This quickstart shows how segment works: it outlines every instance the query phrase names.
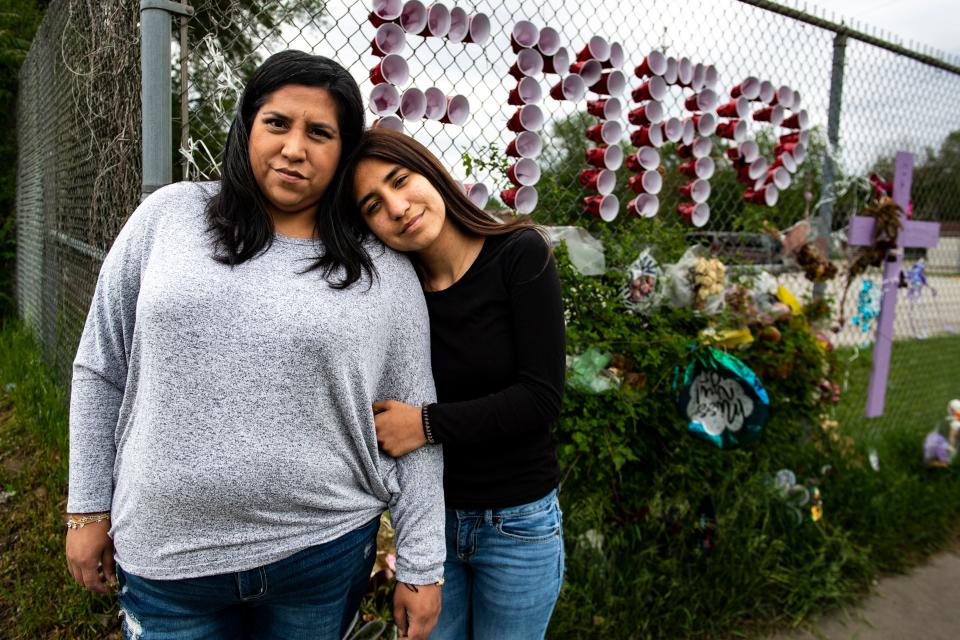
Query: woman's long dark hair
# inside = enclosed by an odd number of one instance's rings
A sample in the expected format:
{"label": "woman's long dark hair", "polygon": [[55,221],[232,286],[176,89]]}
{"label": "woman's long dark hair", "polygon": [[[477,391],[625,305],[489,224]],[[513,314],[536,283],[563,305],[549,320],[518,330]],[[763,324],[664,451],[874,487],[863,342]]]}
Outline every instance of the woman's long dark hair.
{"label": "woman's long dark hair", "polygon": [[[247,261],[271,246],[274,232],[273,222],[268,212],[266,200],[255,179],[249,155],[249,137],[256,113],[274,91],[286,85],[301,85],[322,88],[330,93],[337,108],[337,120],[341,141],[341,158],[330,185],[319,201],[316,213],[316,229],[323,242],[324,252],[307,270],[322,269],[332,287],[346,288],[360,278],[362,271],[373,274],[372,261],[362,246],[360,238],[334,219],[335,185],[339,184],[346,158],[358,143],[364,128],[363,102],[358,86],[346,69],[329,58],[288,50],[270,56],[253,74],[243,92],[225,144],[219,191],[209,202],[206,209],[209,230],[214,237],[214,258],[219,262],[233,266]],[[331,279],[334,272],[342,274],[339,280]]]}
{"label": "woman's long dark hair", "polygon": [[445,205],[447,218],[468,235],[491,236],[508,234],[522,228],[529,228],[538,232],[549,243],[543,230],[526,217],[518,217],[504,222],[495,218],[472,202],[461,187],[440,162],[424,145],[404,134],[381,128],[366,130],[360,141],[346,162],[338,190],[340,199],[336,214],[342,217],[345,225],[365,227],[358,210],[354,195],[354,183],[358,164],[363,160],[372,158],[401,166],[425,177],[440,194]]}

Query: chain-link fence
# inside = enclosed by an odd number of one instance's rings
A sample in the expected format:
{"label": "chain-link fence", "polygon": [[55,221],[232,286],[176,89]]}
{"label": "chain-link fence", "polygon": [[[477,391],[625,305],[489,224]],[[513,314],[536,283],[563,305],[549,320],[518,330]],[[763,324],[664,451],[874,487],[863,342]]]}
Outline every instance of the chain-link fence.
{"label": "chain-link fence", "polygon": [[130,3],[105,3],[75,0],[52,1],[21,71],[18,106],[17,231],[17,299],[21,317],[37,334],[47,359],[66,380],[104,256],[125,220],[136,205],[140,191],[140,70],[138,12]]}
{"label": "chain-link fence", "polygon": [[[639,173],[624,162],[616,172],[617,218],[607,225],[618,230],[645,224],[655,234],[678,235],[710,244],[725,260],[764,263],[777,260],[778,249],[763,232],[768,224],[782,229],[806,217],[832,233],[832,256],[842,268],[848,256],[839,239],[848,220],[864,206],[872,190],[864,177],[874,172],[889,180],[896,150],[915,153],[913,211],[916,218],[943,222],[941,245],[926,253],[929,286],[919,297],[899,296],[896,338],[951,333],[950,319],[960,317],[960,77],[956,61],[927,54],[909,57],[874,34],[852,34],[821,17],[759,0],[543,1],[502,0],[431,4],[428,19],[451,17],[455,35],[442,37],[383,31],[382,47],[397,54],[385,65],[410,119],[391,120],[392,83],[373,84],[370,71],[384,60],[372,51],[378,31],[370,11],[403,10],[404,25],[419,33],[417,4],[384,0],[191,0],[192,16],[173,18],[171,166],[175,180],[215,178],[220,152],[243,82],[270,53],[293,47],[332,57],[351,70],[366,97],[376,91],[382,114],[440,155],[458,178],[489,187],[491,207],[502,207],[498,193],[512,188],[506,169],[517,160],[505,153],[518,134],[509,123],[525,100],[539,108],[543,123],[537,127],[536,109],[527,109],[521,126],[536,130],[543,147],[530,171],[541,174],[533,216],[545,224],[606,225],[583,211],[584,199],[597,193],[581,184],[587,150],[604,144],[587,140],[585,129],[602,121],[587,112],[587,101],[608,98],[539,68],[540,64],[560,66],[560,56],[519,54],[511,45],[511,36],[529,37],[528,20],[539,32],[535,48],[550,47],[551,28],[572,62],[594,35],[618,44],[625,87],[621,94],[620,134],[609,142],[632,156],[641,137],[665,138],[657,150],[659,171],[640,182],[641,190],[658,193],[655,218],[632,217],[626,203],[636,196],[628,180]],[[38,330],[49,356],[66,376],[103,253],[137,200],[140,128],[137,11],[127,3],[53,2],[23,71],[20,123],[18,299],[23,317]],[[732,88],[750,77],[769,82],[785,118],[804,109],[809,117],[804,154],[777,137],[798,132],[755,119],[764,104],[730,105]],[[746,202],[744,192],[761,190],[753,180],[739,181],[734,149],[752,141],[770,166],[779,158],[786,172],[774,207]],[[629,113],[651,103],[634,101],[633,91],[651,79],[637,77],[635,70],[654,49],[676,59],[680,83],[648,84],[663,113]],[[419,117],[416,88],[432,97],[431,87],[442,97],[464,96],[470,113],[460,125]],[[933,368],[947,375],[957,368],[942,350],[917,361],[901,359],[894,348],[894,368]],[[698,137],[707,139],[713,170],[685,165]],[[847,324],[837,341],[856,351],[874,335]],[[683,103],[712,87],[717,99],[692,105],[709,115],[693,126],[684,124],[694,112]],[[801,296],[812,288],[797,272],[781,269],[780,279]],[[688,210],[700,227],[683,220],[677,205],[705,199],[705,206]],[[855,316],[862,277],[853,283],[845,316]],[[681,194],[681,186],[700,176],[710,191]],[[483,20],[489,18],[490,36],[481,42],[466,42],[456,29],[482,40]],[[795,168],[781,158],[788,147],[798,161]],[[921,254],[908,251],[907,270]],[[511,96],[524,75],[522,95]],[[612,84],[611,67],[599,71]],[[520,61],[526,69],[510,71]]]}

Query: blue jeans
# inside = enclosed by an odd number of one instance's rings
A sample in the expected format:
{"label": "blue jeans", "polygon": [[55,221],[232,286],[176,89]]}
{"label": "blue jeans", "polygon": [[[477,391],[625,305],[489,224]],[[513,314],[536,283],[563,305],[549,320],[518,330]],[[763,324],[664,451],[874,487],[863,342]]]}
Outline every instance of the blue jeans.
{"label": "blue jeans", "polygon": [[126,573],[119,566],[117,571],[120,584],[119,602],[123,619],[124,637],[128,640],[298,640],[340,640],[346,631],[365,591],[376,554],[376,536],[380,521],[376,518],[364,526],[328,543],[309,548],[282,560],[241,572],[178,580],[151,580]]}
{"label": "blue jeans", "polygon": [[442,608],[439,622],[430,636],[431,640],[534,640],[543,638],[561,588],[564,566],[562,517],[555,489],[542,499],[516,507],[482,510],[446,510],[447,557],[444,568],[446,582],[442,590]]}

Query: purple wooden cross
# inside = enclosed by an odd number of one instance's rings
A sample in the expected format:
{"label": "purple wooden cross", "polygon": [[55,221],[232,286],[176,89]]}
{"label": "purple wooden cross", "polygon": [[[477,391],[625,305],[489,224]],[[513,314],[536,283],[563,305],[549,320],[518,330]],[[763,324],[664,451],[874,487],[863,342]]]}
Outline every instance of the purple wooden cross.
{"label": "purple wooden cross", "polygon": [[[881,305],[876,333],[876,343],[874,347],[872,369],[868,389],[865,416],[877,417],[883,414],[886,387],[891,357],[898,285],[904,248],[929,248],[937,245],[940,223],[907,220],[906,215],[901,213],[903,228],[898,235],[898,250],[884,262]],[[913,166],[913,155],[907,152],[898,152],[896,156],[892,198],[906,212],[910,200]],[[874,244],[874,230],[876,222],[873,217],[855,216],[850,219],[847,233],[849,245],[868,246]]]}

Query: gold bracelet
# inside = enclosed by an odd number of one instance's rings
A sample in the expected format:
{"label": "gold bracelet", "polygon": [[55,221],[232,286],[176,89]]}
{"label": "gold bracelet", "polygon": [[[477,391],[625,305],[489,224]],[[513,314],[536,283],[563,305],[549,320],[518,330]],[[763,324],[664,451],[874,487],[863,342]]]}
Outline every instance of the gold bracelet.
{"label": "gold bracelet", "polygon": [[69,516],[65,524],[68,529],[81,529],[88,524],[101,522],[110,519],[110,512],[104,512],[102,513],[88,514],[73,516]]}

